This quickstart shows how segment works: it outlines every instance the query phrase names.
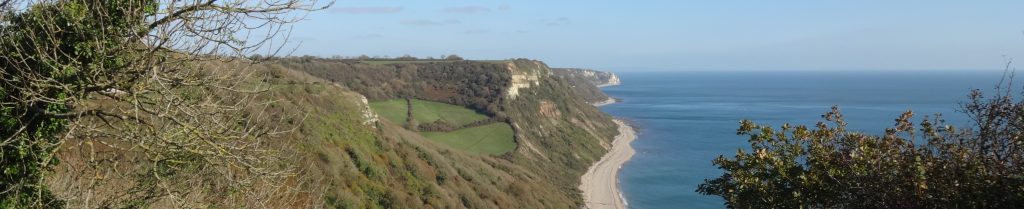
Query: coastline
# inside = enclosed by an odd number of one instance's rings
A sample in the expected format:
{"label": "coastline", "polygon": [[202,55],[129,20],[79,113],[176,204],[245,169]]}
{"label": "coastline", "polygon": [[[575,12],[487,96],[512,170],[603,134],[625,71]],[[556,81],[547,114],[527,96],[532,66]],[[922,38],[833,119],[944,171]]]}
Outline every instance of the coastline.
{"label": "coastline", "polygon": [[[618,173],[622,165],[626,163],[635,154],[635,150],[631,147],[630,143],[636,139],[636,133],[633,127],[619,119],[612,119],[618,126],[619,134],[613,140],[611,149],[598,161],[594,163],[581,178],[580,190],[584,199],[585,208],[594,209],[624,209],[628,204],[620,189],[618,179]],[[592,104],[598,107],[611,104],[616,103],[616,99],[610,97],[606,100]],[[617,84],[605,85],[604,86],[618,85]]]}
{"label": "coastline", "polygon": [[635,154],[635,150],[629,144],[636,139],[636,134],[634,129],[621,120],[615,118],[614,121],[619,127],[620,134],[616,137],[612,144],[612,149],[601,158],[601,160],[592,165],[588,170],[581,178],[581,184],[579,188],[582,192],[586,208],[593,209],[620,209],[625,208],[626,204],[624,196],[622,196],[618,183],[618,172],[622,165],[630,159]]}
{"label": "coastline", "polygon": [[594,103],[592,105],[596,107],[599,107],[615,103],[618,101],[615,98],[609,97],[609,99],[607,100]]}
{"label": "coastline", "polygon": [[[617,99],[610,96],[608,96],[608,99],[600,102],[592,103],[593,106],[599,107],[611,104],[618,102],[618,100]],[[607,87],[612,86],[616,86],[621,84],[616,77],[616,81],[597,85],[595,85],[599,88]]]}

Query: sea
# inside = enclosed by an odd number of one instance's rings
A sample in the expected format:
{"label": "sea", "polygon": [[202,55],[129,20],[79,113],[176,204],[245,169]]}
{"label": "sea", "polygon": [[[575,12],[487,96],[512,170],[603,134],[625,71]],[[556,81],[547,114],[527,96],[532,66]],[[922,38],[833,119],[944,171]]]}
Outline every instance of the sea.
{"label": "sea", "polygon": [[746,136],[735,135],[741,120],[748,119],[760,124],[779,125],[787,123],[813,126],[834,105],[838,106],[849,124],[848,130],[879,134],[895,124],[895,118],[909,109],[915,112],[915,121],[940,113],[949,124],[960,127],[970,127],[967,117],[959,110],[972,88],[990,92],[1005,76],[1002,70],[924,71],[877,71],[747,71],[711,72],[694,71],[672,72],[616,72],[623,84],[604,88],[605,92],[621,102],[600,107],[613,116],[625,119],[638,128],[639,137],[631,144],[637,152],[620,170],[619,181],[629,208],[636,209],[693,208],[725,208],[723,199],[717,196],[705,196],[695,191],[704,180],[718,177],[723,173],[711,163],[719,155],[732,156],[739,150],[749,146]]}

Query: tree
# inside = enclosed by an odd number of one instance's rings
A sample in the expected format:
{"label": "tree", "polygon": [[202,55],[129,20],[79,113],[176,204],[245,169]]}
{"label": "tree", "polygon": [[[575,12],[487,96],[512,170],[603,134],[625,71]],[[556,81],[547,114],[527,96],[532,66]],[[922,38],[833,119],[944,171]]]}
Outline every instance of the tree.
{"label": "tree", "polygon": [[415,57],[407,54],[404,55],[397,58],[395,59],[402,61],[414,61],[419,59]]}
{"label": "tree", "polygon": [[977,89],[971,92],[969,101],[962,105],[962,110],[972,119],[973,127],[962,130],[947,124],[938,116],[924,118],[917,126],[912,122],[913,112],[908,111],[896,119],[895,126],[886,130],[883,136],[875,136],[846,130],[847,125],[837,106],[822,117],[828,122],[820,122],[814,127],[783,125],[780,129],[759,125],[749,121],[742,121],[737,134],[749,136],[750,151],[739,150],[733,158],[719,156],[713,163],[726,172],[720,177],[707,180],[699,186],[698,192],[723,197],[730,208],[1015,208],[1024,205],[1024,144],[1024,100],[1014,100],[1010,88],[997,88],[995,97],[987,98]]}
{"label": "tree", "polygon": [[[302,12],[323,9],[323,5],[313,1],[293,0],[246,1],[240,0],[106,0],[46,0],[34,1],[0,0],[0,107],[0,162],[4,166],[0,175],[0,207],[60,207],[66,202],[43,186],[48,173],[59,161],[58,149],[87,149],[83,163],[96,169],[88,171],[100,175],[126,168],[133,171],[124,192],[104,201],[66,200],[82,207],[127,207],[145,205],[161,201],[184,207],[190,207],[182,201],[192,191],[207,188],[220,180],[233,189],[288,176],[287,169],[273,164],[274,152],[260,148],[266,138],[283,130],[279,127],[260,126],[257,121],[270,119],[251,112],[267,104],[255,98],[265,87],[250,79],[251,71],[237,70],[249,60],[244,59],[261,52],[270,55],[280,52],[284,45],[274,44],[284,41],[285,26],[301,19]],[[62,198],[82,197],[111,191],[97,191],[93,189],[111,179],[93,179],[92,185],[82,185]],[[192,178],[200,173],[222,174],[220,179]],[[130,167],[114,167],[110,162],[137,162]]]}
{"label": "tree", "polygon": [[372,59],[372,58],[364,54],[365,55],[361,55],[356,58],[357,60],[362,61],[366,61]]}
{"label": "tree", "polygon": [[419,130],[419,126],[418,122],[415,118],[413,110],[414,110],[413,103],[411,97],[406,97],[405,99],[407,106],[406,128],[406,129],[411,130]]}
{"label": "tree", "polygon": [[464,60],[463,58],[457,55],[456,55],[452,54],[454,55],[449,55],[444,58],[445,60],[454,61],[459,61]]}

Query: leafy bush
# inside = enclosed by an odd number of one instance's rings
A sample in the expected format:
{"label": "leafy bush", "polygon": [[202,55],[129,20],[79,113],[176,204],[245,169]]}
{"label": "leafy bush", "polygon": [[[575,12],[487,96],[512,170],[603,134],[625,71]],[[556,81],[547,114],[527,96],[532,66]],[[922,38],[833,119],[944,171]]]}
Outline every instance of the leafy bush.
{"label": "leafy bush", "polygon": [[895,125],[880,136],[847,131],[846,124],[837,106],[822,117],[828,122],[820,122],[814,127],[783,125],[780,129],[759,125],[749,121],[742,121],[737,134],[750,136],[750,151],[739,150],[733,158],[719,156],[713,163],[726,172],[721,177],[704,181],[697,191],[704,194],[722,196],[730,208],[1016,208],[1024,206],[1024,171],[1021,163],[1024,158],[1024,100],[1014,100],[1008,90],[997,89],[995,98],[987,99],[977,89],[971,93],[969,102],[963,104],[962,109],[972,121],[973,128],[959,129],[947,124],[937,115],[931,118],[927,117],[916,125],[911,120],[914,114],[909,111],[897,118]]}
{"label": "leafy bush", "polygon": [[419,127],[419,131],[428,132],[447,132],[456,130],[456,128],[452,124],[448,122],[443,119],[438,119],[433,122],[425,124],[421,124]]}

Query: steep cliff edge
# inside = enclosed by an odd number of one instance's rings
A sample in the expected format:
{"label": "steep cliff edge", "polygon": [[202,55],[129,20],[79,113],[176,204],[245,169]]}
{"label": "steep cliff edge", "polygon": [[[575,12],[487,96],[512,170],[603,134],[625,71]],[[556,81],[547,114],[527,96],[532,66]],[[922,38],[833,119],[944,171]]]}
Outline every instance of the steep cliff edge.
{"label": "steep cliff edge", "polygon": [[603,87],[622,84],[618,76],[613,73],[609,72],[599,71],[591,69],[575,68],[552,68],[553,71],[560,76],[566,75],[575,77],[575,78],[586,82],[598,87]]}
{"label": "steep cliff edge", "polygon": [[621,84],[619,77],[613,73],[593,70],[591,69],[569,68],[553,68],[554,75],[558,77],[569,85],[574,93],[591,103],[594,104],[608,101],[612,99],[601,91],[600,88],[603,87],[617,85]]}
{"label": "steep cliff edge", "polygon": [[518,70],[533,71],[542,76],[538,78],[539,85],[521,90],[518,97],[506,101],[506,113],[516,129],[516,139],[520,145],[516,155],[512,156],[513,161],[530,168],[534,171],[548,173],[549,181],[565,192],[571,192],[571,200],[578,206],[583,203],[577,188],[580,176],[588,169],[589,165],[598,160],[606,153],[614,136],[618,134],[617,127],[610,116],[594,107],[586,100],[574,93],[571,86],[557,76],[545,65],[538,61],[517,61]]}

